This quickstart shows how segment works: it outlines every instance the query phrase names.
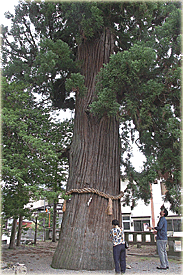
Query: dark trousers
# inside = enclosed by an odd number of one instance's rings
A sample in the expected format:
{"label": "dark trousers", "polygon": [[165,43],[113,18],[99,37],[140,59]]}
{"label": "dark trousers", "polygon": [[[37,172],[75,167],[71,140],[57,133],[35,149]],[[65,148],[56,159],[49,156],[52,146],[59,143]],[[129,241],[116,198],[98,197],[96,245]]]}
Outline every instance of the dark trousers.
{"label": "dark trousers", "polygon": [[125,244],[118,244],[120,245],[113,246],[113,254],[115,266],[115,272],[117,273],[121,273],[121,272],[125,273],[126,269],[126,255]]}

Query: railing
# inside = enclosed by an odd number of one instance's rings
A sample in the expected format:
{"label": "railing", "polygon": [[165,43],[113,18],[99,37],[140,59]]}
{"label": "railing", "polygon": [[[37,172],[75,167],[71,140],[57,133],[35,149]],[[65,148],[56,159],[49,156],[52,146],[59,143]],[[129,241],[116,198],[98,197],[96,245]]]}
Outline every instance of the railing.
{"label": "railing", "polygon": [[152,232],[138,231],[135,231],[131,232],[125,232],[125,239],[130,245],[130,243],[133,244],[137,244],[139,243],[143,245],[147,244],[150,245],[155,245],[156,243],[155,236]]}
{"label": "railing", "polygon": [[[146,245],[156,245],[156,237],[152,232],[148,232],[134,231],[132,232],[125,232],[125,239],[129,244]],[[168,239],[168,245],[167,249],[168,255],[180,257],[182,253],[183,249],[183,238],[181,237],[169,236]]]}

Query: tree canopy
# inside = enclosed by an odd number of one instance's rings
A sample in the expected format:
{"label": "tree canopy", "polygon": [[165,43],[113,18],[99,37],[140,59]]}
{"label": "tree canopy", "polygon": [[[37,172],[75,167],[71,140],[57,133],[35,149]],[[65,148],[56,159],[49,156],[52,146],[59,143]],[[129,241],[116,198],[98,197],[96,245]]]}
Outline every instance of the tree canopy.
{"label": "tree canopy", "polygon": [[[88,2],[69,3],[63,2],[54,3],[48,2],[32,2],[26,1],[20,3],[15,9],[15,16],[7,13],[7,17],[11,19],[13,25],[9,31],[7,27],[2,28],[3,40],[3,75],[10,81],[22,82],[26,81],[31,91],[47,96],[47,100],[51,100],[54,108],[75,109],[75,95],[83,96],[87,93],[87,89],[84,85],[85,80],[82,74],[84,63],[78,59],[78,50],[81,44],[97,39],[105,29],[111,29],[114,39],[114,53],[111,57],[109,63],[104,65],[97,77],[95,97],[91,101],[87,111],[98,117],[109,116],[116,116],[121,123],[122,135],[122,153],[130,151],[125,140],[130,134],[133,142],[135,132],[140,133],[136,143],[144,154],[147,160],[141,173],[137,173],[128,160],[121,162],[126,168],[126,176],[130,179],[129,188],[133,191],[134,198],[141,197],[147,202],[151,196],[147,183],[152,183],[157,178],[163,178],[167,187],[166,200],[170,201],[172,210],[178,213],[180,204],[180,188],[181,184],[180,175],[181,171],[180,152],[180,73],[181,60],[180,56],[181,38],[180,34],[181,22],[181,2]],[[133,185],[133,180],[137,181],[137,186]],[[133,129],[128,125],[135,124]]]}
{"label": "tree canopy", "polygon": [[26,83],[13,81],[9,84],[4,77],[2,80],[2,97],[3,101],[2,116],[2,141],[3,147],[2,154],[2,176],[3,182],[2,186],[3,212],[3,216],[5,220],[12,217],[16,219],[20,216],[30,216],[30,210],[24,207],[30,202],[30,198],[33,200],[38,200],[43,197],[50,201],[57,203],[58,198],[65,190],[64,184],[68,173],[68,161],[64,158],[59,158],[60,153],[58,151],[62,152],[65,147],[69,145],[72,134],[72,125],[71,121],[67,120],[61,123],[53,122],[50,114],[51,109],[41,106],[26,86]]}

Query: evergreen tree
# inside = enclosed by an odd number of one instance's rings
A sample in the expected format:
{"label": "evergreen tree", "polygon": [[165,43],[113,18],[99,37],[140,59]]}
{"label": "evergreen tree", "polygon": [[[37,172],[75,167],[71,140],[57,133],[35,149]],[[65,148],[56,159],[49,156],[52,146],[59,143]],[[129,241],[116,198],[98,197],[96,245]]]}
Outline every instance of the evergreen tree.
{"label": "evergreen tree", "polygon": [[[150,197],[149,185],[158,177],[164,178],[168,192],[166,197],[172,204],[172,209],[177,211],[180,203],[180,50],[180,15],[181,11],[179,2],[109,2],[49,3],[25,2],[17,5],[15,16],[7,15],[12,21],[12,27],[10,31],[3,29],[3,54],[4,74],[8,79],[25,80],[29,83],[31,89],[44,95],[51,99],[55,108],[75,108],[75,117],[72,143],[68,151],[69,155],[69,177],[66,190],[90,187],[111,195],[118,195],[120,191],[120,164],[121,152],[129,151],[126,140],[130,132],[134,139],[134,131],[138,131],[139,135],[138,143],[140,150],[145,154],[147,161],[141,174],[135,173],[128,160],[123,163],[126,167],[126,172],[130,182],[127,192],[127,196],[131,188],[134,198],[143,197],[146,203]],[[109,217],[106,212],[108,200],[96,194],[73,194],[65,212],[58,246],[53,258],[52,264],[54,268],[97,270],[113,269],[113,264],[110,241],[107,241],[112,219],[116,218],[120,220],[121,216],[118,200],[113,200],[113,214]],[[122,124],[122,151],[119,133],[119,124]],[[137,187],[133,183],[133,179],[137,181]],[[133,121],[134,129],[129,126]],[[15,38],[11,42],[9,37]]]}
{"label": "evergreen tree", "polygon": [[[67,171],[66,167],[66,163],[62,163],[58,158],[57,147],[60,151],[64,147],[63,139],[69,140],[68,136],[67,127],[71,123],[68,121],[61,124],[56,124],[51,121],[50,110],[39,106],[32,95],[26,88],[25,84],[14,82],[8,84],[4,78],[2,85],[3,95],[3,111],[2,122],[3,142],[3,175],[2,173],[3,185],[2,191],[3,199],[3,212],[6,219],[10,218],[17,219],[25,216],[30,215],[29,210],[24,206],[32,199],[38,200],[41,196],[50,197],[50,192],[44,191],[54,183],[57,187],[54,188],[54,196],[59,194],[64,193],[63,184],[65,180],[63,176]],[[62,138],[55,146],[55,127]],[[18,243],[20,242],[21,232],[18,233],[19,239]],[[12,240],[11,245],[14,246],[14,241]]]}
{"label": "evergreen tree", "polygon": [[60,197],[66,198],[68,197],[64,195],[66,187],[66,183],[68,176],[68,159],[64,156],[66,148],[70,146],[72,135],[72,129],[73,127],[72,120],[66,120],[62,123],[58,122],[53,124],[48,133],[48,141],[52,149],[55,154],[55,158],[51,157],[46,163],[47,169],[44,174],[44,184],[46,189],[42,192],[42,196],[48,200],[49,204],[53,205],[52,237],[52,241],[55,242],[56,240],[56,232],[57,210],[57,205]]}

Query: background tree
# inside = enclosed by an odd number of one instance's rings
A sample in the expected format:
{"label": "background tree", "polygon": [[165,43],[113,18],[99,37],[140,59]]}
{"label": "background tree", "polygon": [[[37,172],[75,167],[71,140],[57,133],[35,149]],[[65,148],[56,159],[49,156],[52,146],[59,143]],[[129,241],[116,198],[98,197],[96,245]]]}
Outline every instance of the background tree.
{"label": "background tree", "polygon": [[50,141],[50,146],[55,153],[55,157],[50,158],[46,164],[47,170],[44,174],[44,180],[45,188],[42,194],[47,200],[51,206],[53,203],[53,210],[52,233],[52,241],[55,242],[56,240],[56,232],[57,210],[57,205],[59,201],[59,198],[61,198],[63,192],[63,198],[68,198],[64,196],[66,187],[66,183],[68,176],[68,159],[64,157],[65,151],[70,144],[72,135],[73,135],[72,130],[73,127],[72,120],[66,120],[60,124],[60,122],[54,123],[48,134],[48,141]]}
{"label": "background tree", "polygon": [[[16,7],[16,16],[8,15],[12,21],[12,27],[10,31],[4,28],[3,33],[3,47],[4,73],[8,79],[26,79],[32,90],[46,95],[47,99],[51,99],[55,108],[75,108],[75,115],[73,137],[69,152],[69,177],[66,190],[91,187],[112,195],[118,195],[120,191],[120,160],[121,154],[120,147],[119,126],[122,122],[123,153],[129,149],[126,143],[127,135],[132,132],[132,141],[136,130],[139,134],[138,145],[145,154],[147,161],[141,174],[136,174],[128,161],[123,161],[130,182],[127,193],[131,190],[135,198],[140,196],[147,202],[150,197],[149,183],[159,176],[165,177],[169,200],[175,193],[171,187],[180,188],[180,155],[176,156],[176,148],[180,147],[179,135],[180,97],[180,3],[166,2],[151,2],[71,3],[21,3]],[[113,201],[113,214],[109,217],[106,212],[108,200],[93,193],[91,203],[87,206],[92,194],[74,194],[67,204],[67,209],[64,216],[59,243],[52,262],[53,268],[80,269],[92,270],[101,269],[113,269],[111,246],[108,236],[112,219],[116,218],[120,219],[120,205],[117,200]],[[134,178],[137,182],[137,187],[132,183]],[[168,164],[167,157],[174,160]],[[10,42],[9,36],[13,37],[14,41]],[[133,122],[134,131],[129,125]],[[178,165],[174,166],[176,161],[178,157]]]}
{"label": "background tree", "polygon": [[[3,175],[2,173],[3,185],[2,193],[3,197],[3,211],[7,219],[8,218],[13,217],[14,221],[13,223],[12,232],[15,232],[16,221],[19,217],[26,216],[27,210],[23,208],[29,201],[29,196],[35,185],[34,177],[31,178],[30,165],[33,161],[33,152],[31,152],[31,144],[27,145],[27,138],[30,132],[30,128],[32,117],[27,123],[27,114],[29,116],[34,112],[27,113],[33,106],[28,93],[22,93],[22,89],[24,89],[25,85],[20,83],[20,84],[13,83],[9,85],[4,79],[2,84],[3,96],[3,100],[4,104],[3,109],[3,122],[2,126],[3,134]],[[14,242],[15,234],[11,234],[10,248],[14,248]],[[22,234],[19,230],[19,236]],[[22,106],[22,102],[24,102],[24,106]],[[32,191],[31,195],[35,195]]]}
{"label": "background tree", "polygon": [[[21,226],[22,218],[30,216],[29,210],[24,206],[32,199],[39,199],[41,195],[47,197],[44,191],[46,187],[51,185],[56,177],[57,190],[55,186],[54,192],[57,196],[64,192],[63,187],[64,179],[64,175],[67,171],[66,167],[67,163],[59,162],[57,148],[64,148],[64,144],[60,142],[56,144],[54,138],[55,127],[63,140],[65,138],[65,144],[68,144],[69,134],[67,130],[67,125],[71,126],[69,121],[57,124],[51,122],[50,110],[39,106],[30,92],[26,88],[25,84],[14,82],[8,84],[4,78],[2,86],[3,94],[3,122],[2,126],[3,134],[3,187],[2,191],[3,199],[3,211],[6,219],[13,217],[16,221],[19,217],[19,227],[17,239],[17,245],[21,244],[20,243],[22,226]],[[10,248],[14,247],[14,238],[10,243]],[[11,239],[15,237],[15,234],[11,234]],[[15,228],[11,229],[15,232]],[[57,167],[55,170],[55,163]],[[14,226],[16,223],[14,220]]]}

